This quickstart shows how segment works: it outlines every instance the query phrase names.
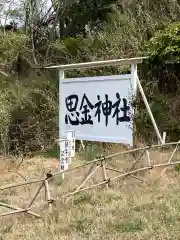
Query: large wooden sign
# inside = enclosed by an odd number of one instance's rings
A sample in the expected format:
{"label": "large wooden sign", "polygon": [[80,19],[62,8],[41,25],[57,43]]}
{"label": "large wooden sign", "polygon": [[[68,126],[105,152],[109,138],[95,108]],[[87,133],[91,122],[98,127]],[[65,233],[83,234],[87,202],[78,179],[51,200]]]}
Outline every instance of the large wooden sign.
{"label": "large wooden sign", "polygon": [[75,131],[76,139],[81,140],[97,141],[106,142],[123,143],[133,145],[133,110],[131,104],[132,97],[134,93],[132,74],[125,75],[119,75],[94,77],[74,78],[60,80],[60,137],[65,139],[67,131]]}
{"label": "large wooden sign", "polygon": [[[72,133],[73,133],[73,139],[82,140],[120,143],[124,143],[133,146],[133,118],[132,97],[136,97],[136,90],[138,89],[142,97],[156,134],[160,144],[165,144],[165,133],[162,137],[154,118],[138,76],[137,71],[137,64],[142,63],[143,59],[147,59],[147,57],[136,57],[138,58],[106,60],[93,62],[75,63],[64,65],[49,66],[45,69],[59,69],[59,102],[60,106],[59,113],[59,138],[62,139],[70,140],[73,146]],[[124,75],[102,76],[64,79],[65,72],[80,69],[86,69],[113,66],[119,66],[122,65],[131,65],[131,74]],[[61,163],[62,169],[68,168],[67,161],[62,152],[61,155]],[[72,150],[70,156],[74,156],[74,147],[67,147]],[[64,143],[62,143],[61,149],[64,150]]]}

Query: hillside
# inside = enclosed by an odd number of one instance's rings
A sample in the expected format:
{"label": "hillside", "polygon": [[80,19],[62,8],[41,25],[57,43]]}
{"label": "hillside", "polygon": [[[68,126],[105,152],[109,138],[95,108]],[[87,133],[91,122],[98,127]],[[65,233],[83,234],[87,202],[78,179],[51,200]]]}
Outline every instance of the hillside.
{"label": "hillside", "polygon": [[[167,141],[178,141],[180,132],[179,125],[179,75],[180,17],[180,8],[179,1],[164,0],[158,1],[153,0],[133,1],[104,0],[56,1],[52,1],[52,6],[46,6],[45,1],[41,0],[38,5],[36,0],[29,1],[23,0],[17,5],[10,4],[8,12],[1,4],[0,13],[7,14],[7,25],[1,27],[3,35],[0,39],[0,63],[2,67],[0,75],[1,84],[0,95],[1,110],[0,115],[0,149],[3,154],[25,155],[29,153],[39,152],[51,147],[54,141],[58,136],[58,72],[44,70],[42,66],[83,62],[143,56],[149,56],[148,61],[139,65],[139,76],[154,115],[161,132],[167,131]],[[135,121],[138,139],[142,143],[151,143],[156,140],[152,130],[152,126],[141,98],[137,94],[137,98],[134,104],[138,111]],[[67,77],[81,76],[110,75],[120,73],[127,73],[127,68],[109,68],[74,71],[67,72]]]}

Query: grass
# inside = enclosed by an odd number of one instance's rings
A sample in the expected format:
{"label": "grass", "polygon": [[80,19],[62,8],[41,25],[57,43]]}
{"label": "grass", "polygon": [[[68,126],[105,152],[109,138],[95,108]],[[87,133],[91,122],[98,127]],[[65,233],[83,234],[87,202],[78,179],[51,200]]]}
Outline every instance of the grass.
{"label": "grass", "polygon": [[[142,183],[135,179],[130,177],[122,181],[117,181],[111,184],[111,188],[107,189],[102,187],[88,191],[82,192],[65,204],[63,200],[57,201],[50,212],[45,208],[38,208],[34,207],[34,211],[42,215],[43,219],[37,219],[26,214],[22,214],[0,218],[0,239],[7,240],[41,240],[39,239],[48,240],[70,239],[79,240],[95,240],[99,239],[116,240],[128,240],[133,239],[137,240],[172,239],[180,239],[180,233],[179,229],[180,219],[180,198],[179,183],[180,177],[178,172],[171,168],[171,170],[167,171],[166,176],[157,180],[159,176],[159,172],[154,172],[142,176],[149,181]],[[38,157],[25,161],[18,171],[20,171],[30,178],[41,176],[51,168],[53,172],[58,171],[57,159]],[[65,180],[63,183],[59,176],[55,178],[50,182],[50,187],[52,196],[59,196],[66,192],[74,190],[83,179],[88,171],[88,168],[80,169],[73,173],[65,175]],[[17,194],[13,194],[9,189],[0,193],[0,200],[21,207],[26,207],[38,187],[37,185],[30,185],[32,186],[13,189]],[[12,177],[12,173],[7,173],[0,176],[0,184],[6,183],[22,181],[21,176]],[[128,168],[127,158],[113,160],[112,164],[119,168]],[[101,172],[98,172],[87,184],[92,184],[102,180]],[[37,202],[41,202],[44,198],[44,190],[38,197]],[[74,160],[74,165],[79,165],[83,160]],[[0,212],[4,212],[9,210],[0,207]],[[167,161],[163,154],[162,161]]]}
{"label": "grass", "polygon": [[50,157],[53,158],[51,157],[58,159],[60,158],[59,149],[59,145],[57,144],[53,144],[55,145],[51,148],[47,150],[46,149],[46,153],[45,151],[43,155],[45,156],[43,157],[48,157],[46,158]]}
{"label": "grass", "polygon": [[143,221],[140,219],[133,219],[133,220],[125,222],[126,221],[123,221],[119,223],[115,223],[115,224],[110,222],[107,226],[111,232],[119,232],[123,233],[128,232],[126,233],[130,232],[131,233],[136,232],[143,231],[144,227],[143,225]]}

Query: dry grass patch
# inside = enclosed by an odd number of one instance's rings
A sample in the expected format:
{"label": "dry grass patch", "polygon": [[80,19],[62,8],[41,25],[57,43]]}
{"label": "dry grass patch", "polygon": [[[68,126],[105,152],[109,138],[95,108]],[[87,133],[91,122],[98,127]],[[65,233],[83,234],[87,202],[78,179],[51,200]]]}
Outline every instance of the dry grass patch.
{"label": "dry grass patch", "polygon": [[[47,207],[34,207],[33,210],[42,215],[43,219],[37,219],[26,214],[20,214],[13,216],[8,216],[0,219],[0,239],[7,240],[11,240],[16,239],[21,240],[45,239],[43,240],[58,239],[90,240],[105,239],[121,239],[125,240],[134,239],[140,240],[143,239],[174,239],[180,239],[179,227],[180,221],[180,198],[179,183],[180,178],[179,173],[171,170],[167,171],[166,177],[159,179],[159,172],[153,171],[149,174],[145,173],[137,175],[140,178],[149,180],[143,182],[136,179],[131,176],[123,180],[118,180],[110,183],[109,190],[102,186],[92,190],[81,192],[74,197],[66,204],[62,198],[53,204],[52,212],[48,212]],[[63,182],[60,176],[53,177],[50,182],[51,193],[53,197],[60,196],[67,192],[75,189],[81,182],[88,172],[88,168],[82,168],[65,175],[65,181]],[[47,171],[51,170],[54,172],[58,171],[57,160],[40,158],[34,158],[23,163],[19,170],[22,173],[29,179],[32,178],[42,177]],[[37,183],[32,185],[3,191],[0,192],[0,201],[26,208],[38,187]],[[111,160],[109,166],[125,171],[131,167],[133,161],[127,156]],[[17,182],[22,180],[19,175],[9,175],[9,173],[0,177],[2,182]],[[159,162],[167,161],[169,154],[160,153],[152,153],[153,161],[157,158]],[[99,169],[92,179],[86,184],[89,185],[102,181],[102,173]],[[44,190],[41,190],[41,194],[38,196],[37,203],[41,203],[44,199]],[[78,165],[84,161],[74,160],[73,165]],[[147,160],[143,158],[139,164],[144,166]],[[114,176],[119,174],[108,171],[108,176]],[[8,210],[0,207],[0,213]],[[162,160],[160,160],[158,154],[162,154]]]}
{"label": "dry grass patch", "polygon": [[[146,239],[179,239],[180,207],[179,199],[180,195],[178,186],[170,185],[165,189],[162,182],[158,184],[150,187],[144,186],[135,188],[133,187],[131,192],[125,188],[117,189],[115,190],[111,189],[100,191],[85,192],[78,195],[73,199],[75,200],[65,205],[61,202],[57,202],[53,209],[52,213],[48,214],[45,211],[43,220],[38,220],[21,215],[21,217],[15,217],[11,218],[11,224],[8,223],[9,228],[2,227],[0,231],[4,231],[4,239],[75,239]],[[9,217],[5,220],[9,222]]]}

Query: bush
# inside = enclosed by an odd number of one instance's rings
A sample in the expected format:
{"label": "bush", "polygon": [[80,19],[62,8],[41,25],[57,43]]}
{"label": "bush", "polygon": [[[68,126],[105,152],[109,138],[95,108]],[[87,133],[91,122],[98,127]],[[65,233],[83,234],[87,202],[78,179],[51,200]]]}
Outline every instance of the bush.
{"label": "bush", "polygon": [[1,146],[7,153],[12,152],[16,154],[29,151],[38,151],[47,147],[51,146],[52,143],[57,136],[58,130],[58,90],[56,82],[53,82],[45,78],[34,76],[34,78],[26,79],[21,80],[21,82],[17,81],[7,83],[7,79],[4,79],[5,83],[1,85],[2,89],[0,101],[1,101],[1,111],[0,118],[1,122],[0,131],[2,132],[1,137]]}
{"label": "bush", "polygon": [[15,62],[17,61],[20,54],[26,52],[27,48],[26,46],[28,42],[28,39],[26,35],[25,34],[7,33],[5,36],[0,38],[0,61],[10,66]]}
{"label": "bush", "polygon": [[[150,39],[146,47],[146,54],[150,57],[148,61],[144,63],[141,67],[141,73],[140,73],[145,92],[151,107],[153,113],[161,132],[166,131],[168,136],[168,140],[179,140],[180,132],[179,122],[180,118],[179,106],[180,100],[179,96],[180,88],[180,73],[179,69],[180,65],[179,63],[180,57],[180,22],[176,22],[168,25],[164,30],[158,31],[156,32],[154,37]],[[148,135],[153,132],[153,128],[149,118],[145,109],[141,97],[136,103],[139,110],[137,120],[137,126],[138,132],[142,134],[143,125],[144,127],[143,133],[147,140],[148,139]]]}
{"label": "bush", "polygon": [[[180,59],[180,22],[171,23],[179,19],[180,9],[178,1],[163,0],[161,1],[124,1],[119,2],[118,7],[112,7],[114,12],[109,17],[109,21],[100,28],[95,24],[90,24],[91,28],[86,37],[82,36],[78,36],[59,39],[55,42],[47,41],[48,45],[43,44],[35,45],[36,50],[35,54],[39,64],[50,63],[58,64],[90,61],[128,57],[136,57],[140,55],[149,55],[150,59],[146,63],[142,64],[139,74],[147,97],[161,132],[166,130],[170,139],[179,140],[180,128],[178,123],[180,119],[179,106],[180,101],[179,96],[179,86],[180,73],[179,69]],[[1,105],[0,118],[0,147],[5,152],[37,151],[41,149],[50,147],[53,141],[58,135],[58,83],[56,74],[47,75],[47,72],[32,70],[33,57],[31,44],[28,36],[20,31],[16,33],[8,33],[0,39],[0,61],[10,66],[16,74],[8,78],[1,78],[1,92],[0,101]],[[137,135],[141,135],[145,139],[155,139],[152,129],[152,125],[144,105],[142,98],[138,97],[135,103],[138,111],[136,118]],[[120,68],[108,67],[107,68],[76,71],[68,73],[71,77],[79,75],[83,76],[104,75],[127,73],[127,67]],[[87,159],[93,158],[96,149],[89,146],[88,150]]]}

